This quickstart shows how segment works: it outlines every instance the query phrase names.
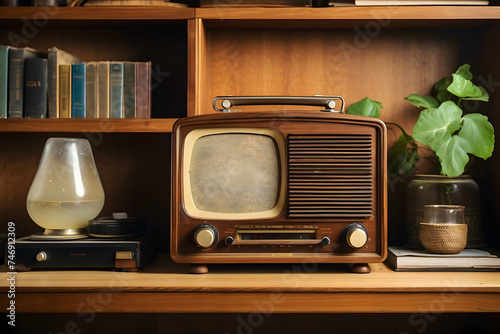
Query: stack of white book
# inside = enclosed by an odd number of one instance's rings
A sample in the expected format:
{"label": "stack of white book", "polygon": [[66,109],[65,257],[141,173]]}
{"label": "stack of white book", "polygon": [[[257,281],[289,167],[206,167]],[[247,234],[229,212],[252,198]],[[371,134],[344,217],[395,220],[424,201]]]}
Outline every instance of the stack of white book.
{"label": "stack of white book", "polygon": [[350,4],[360,6],[414,6],[447,5],[454,6],[477,5],[488,5],[490,1],[486,0],[359,0],[345,1],[340,0],[336,2],[333,1],[329,4],[332,6],[346,5]]}
{"label": "stack of white book", "polygon": [[396,270],[500,270],[500,258],[486,251],[477,249],[465,249],[461,252],[457,254],[446,255],[438,254],[432,254],[424,250],[413,250],[401,247],[389,247],[388,250],[387,262]]}

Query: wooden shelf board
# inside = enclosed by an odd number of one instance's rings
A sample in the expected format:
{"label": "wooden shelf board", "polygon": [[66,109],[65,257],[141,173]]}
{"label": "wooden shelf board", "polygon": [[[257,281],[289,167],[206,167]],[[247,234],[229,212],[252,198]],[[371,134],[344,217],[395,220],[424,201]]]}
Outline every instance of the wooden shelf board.
{"label": "wooden shelf board", "polygon": [[110,133],[114,132],[131,133],[171,132],[173,123],[178,119],[172,118],[160,119],[159,117],[154,119],[0,119],[0,132],[99,132]]}
{"label": "wooden shelf board", "polygon": [[432,28],[482,26],[490,24],[500,19],[500,7],[486,6],[356,6],[352,7],[306,8],[297,7],[277,8],[240,8],[236,7],[202,8],[196,9],[196,17],[203,19],[208,28],[257,29],[296,29],[349,29],[355,27],[363,28],[366,24],[368,29],[393,28]]}
{"label": "wooden shelf board", "polygon": [[194,18],[194,8],[182,8],[162,6],[101,6],[97,7],[93,6],[84,7],[2,7],[0,14],[0,20],[9,20],[34,19],[38,21],[49,19],[52,20],[68,20],[75,21],[98,20],[110,21],[119,20],[184,20]]}
{"label": "wooden shelf board", "polygon": [[[155,261],[137,272],[119,272],[107,270],[60,270],[20,272],[16,274],[16,312],[65,312],[76,307],[89,298],[105,298],[111,302],[103,306],[102,312],[196,312],[253,312],[259,303],[274,302],[275,312],[296,313],[333,312],[352,313],[365,312],[370,313],[391,312],[395,313],[424,311],[439,306],[442,312],[500,312],[500,272],[456,272],[451,275],[447,272],[395,272],[383,264],[371,264],[372,274],[353,274],[347,271],[347,266],[323,266],[310,271],[311,266],[300,265],[290,266],[225,265],[211,266],[208,274],[202,275],[188,274],[188,265],[172,263],[167,254],[160,254]],[[8,274],[4,269],[0,276],[0,293],[8,293]]]}
{"label": "wooden shelf board", "polygon": [[274,8],[242,7],[227,7],[203,8],[196,8],[196,17],[204,19],[217,20],[261,20],[264,16],[266,20],[293,20],[297,21],[308,20],[350,20],[367,19],[372,20],[376,19],[419,20],[500,20],[500,6],[364,6],[342,7],[311,8],[295,7]]}
{"label": "wooden shelf board", "polygon": [[[65,313],[79,311],[88,303],[99,302],[97,311],[105,313],[251,313],[255,312],[286,313],[406,313],[423,312],[456,313],[487,313],[500,312],[499,294],[473,293],[450,294],[434,293],[389,293],[385,294],[375,293],[291,293],[278,291],[265,293],[222,293],[188,292],[170,293],[152,292],[140,293],[103,290],[98,292],[82,293],[28,293],[16,292],[16,313]],[[5,302],[0,302],[1,307],[9,307]]]}
{"label": "wooden shelf board", "polygon": [[[454,272],[452,276],[447,272],[395,272],[384,264],[378,263],[370,264],[373,271],[369,274],[351,274],[347,265],[322,265],[312,270],[304,265],[213,265],[209,267],[209,273],[205,275],[188,274],[189,265],[173,263],[168,254],[159,254],[154,261],[137,272],[119,272],[104,270],[87,270],[83,271],[67,270],[53,270],[47,271],[35,270],[17,273],[16,290],[20,292],[86,292],[99,291],[104,288],[130,292],[268,292],[279,290],[285,292],[398,292],[402,293],[421,292],[439,292],[444,291],[467,292],[500,293],[500,271],[490,272]],[[8,282],[0,279],[0,291],[6,289]]]}

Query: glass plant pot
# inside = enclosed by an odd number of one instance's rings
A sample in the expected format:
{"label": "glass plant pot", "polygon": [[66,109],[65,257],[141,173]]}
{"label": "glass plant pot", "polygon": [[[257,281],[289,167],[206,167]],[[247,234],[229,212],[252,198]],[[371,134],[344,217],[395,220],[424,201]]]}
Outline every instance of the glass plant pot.
{"label": "glass plant pot", "polygon": [[88,140],[76,138],[49,138],[46,142],[36,174],[27,196],[27,210],[34,222],[45,229],[43,235],[57,237],[70,237],[85,236],[89,220],[95,218],[103,208],[104,202],[104,193],[103,189]]}
{"label": "glass plant pot", "polygon": [[409,183],[406,190],[407,210],[406,230],[407,238],[405,245],[411,248],[423,249],[423,247],[419,239],[419,224],[424,221],[424,205],[461,205],[465,206],[464,218],[468,228],[467,241],[466,248],[473,248],[482,247],[486,245],[482,231],[480,215],[479,188],[476,182],[468,175],[463,175],[451,178],[446,176],[417,174]]}

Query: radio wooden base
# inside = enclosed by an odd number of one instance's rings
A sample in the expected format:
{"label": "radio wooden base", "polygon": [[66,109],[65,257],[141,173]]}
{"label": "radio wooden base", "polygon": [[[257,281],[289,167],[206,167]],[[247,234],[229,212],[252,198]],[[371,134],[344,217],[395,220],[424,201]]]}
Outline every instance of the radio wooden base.
{"label": "radio wooden base", "polygon": [[[351,271],[352,273],[361,274],[367,274],[371,272],[371,268],[369,264],[367,263],[356,263],[351,265]],[[205,264],[192,264],[189,269],[189,273],[192,274],[204,274],[208,273],[208,266]]]}

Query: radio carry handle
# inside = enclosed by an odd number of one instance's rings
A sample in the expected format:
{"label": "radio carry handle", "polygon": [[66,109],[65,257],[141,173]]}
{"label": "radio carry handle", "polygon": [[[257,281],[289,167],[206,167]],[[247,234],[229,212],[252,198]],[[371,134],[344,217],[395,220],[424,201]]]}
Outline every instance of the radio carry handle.
{"label": "radio carry handle", "polygon": [[[313,96],[218,96],[213,99],[213,106],[214,110],[222,112],[232,112],[231,108],[234,106],[249,105],[295,105],[314,106],[325,107],[322,111],[329,112],[344,113],[345,102],[343,98],[339,96],[330,96],[317,95]],[[336,101],[341,101],[341,106],[340,110],[335,110]],[[221,101],[220,103],[221,109],[217,106],[217,101]]]}

